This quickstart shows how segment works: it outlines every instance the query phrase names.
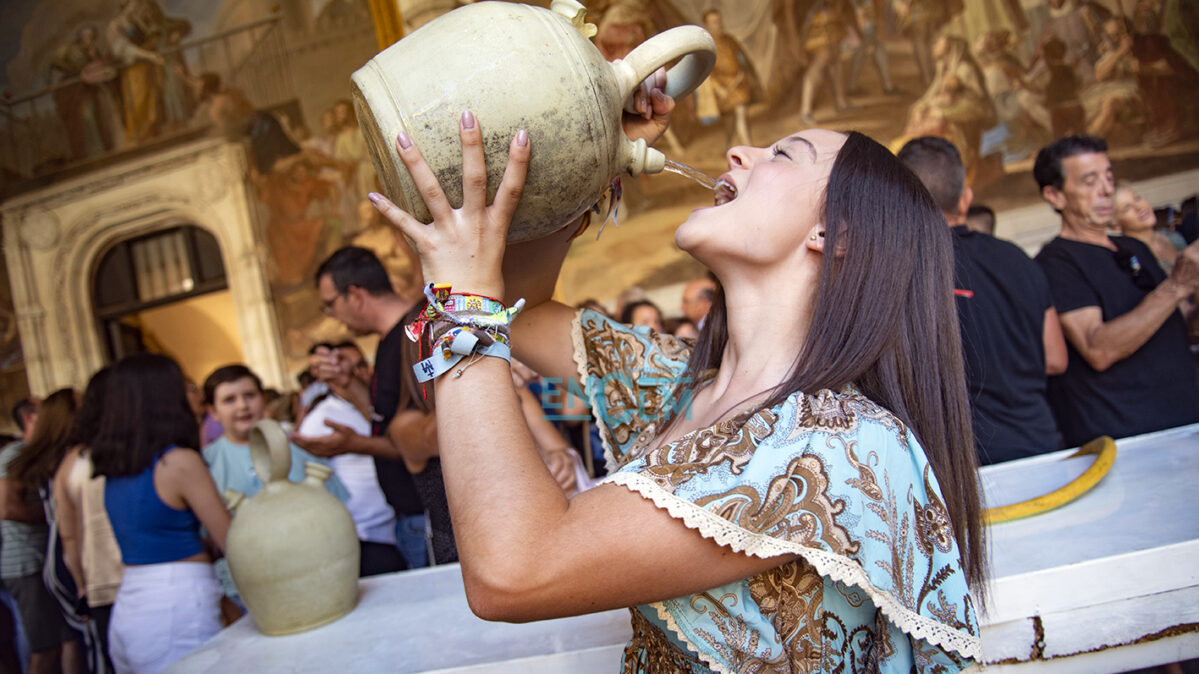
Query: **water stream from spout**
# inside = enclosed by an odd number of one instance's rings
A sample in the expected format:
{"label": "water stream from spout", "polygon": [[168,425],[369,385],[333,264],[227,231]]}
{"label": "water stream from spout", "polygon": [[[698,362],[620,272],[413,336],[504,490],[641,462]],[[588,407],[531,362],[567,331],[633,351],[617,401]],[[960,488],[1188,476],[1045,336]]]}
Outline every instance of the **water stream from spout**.
{"label": "water stream from spout", "polygon": [[714,190],[716,185],[716,180],[696,168],[687,165],[670,159],[665,159],[664,171],[676,174],[690,179],[709,190]]}

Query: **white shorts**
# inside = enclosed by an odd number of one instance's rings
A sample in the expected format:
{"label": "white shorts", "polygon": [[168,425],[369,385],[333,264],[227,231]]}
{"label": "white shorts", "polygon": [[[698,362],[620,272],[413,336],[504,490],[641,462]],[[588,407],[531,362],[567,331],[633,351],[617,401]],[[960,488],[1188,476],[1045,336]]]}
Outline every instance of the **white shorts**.
{"label": "white shorts", "polygon": [[117,673],[157,673],[205,642],[221,629],[219,600],[223,594],[210,562],[172,562],[157,564],[126,566],[112,613],[109,635],[110,654]]}

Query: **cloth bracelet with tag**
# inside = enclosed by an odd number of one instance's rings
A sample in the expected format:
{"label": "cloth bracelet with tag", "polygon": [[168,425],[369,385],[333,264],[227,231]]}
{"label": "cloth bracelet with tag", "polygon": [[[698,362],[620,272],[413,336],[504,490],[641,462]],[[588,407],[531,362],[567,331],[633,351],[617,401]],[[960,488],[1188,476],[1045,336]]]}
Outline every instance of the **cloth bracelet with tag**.
{"label": "cloth bracelet with tag", "polygon": [[440,348],[435,348],[432,356],[417,363],[413,367],[418,381],[423,383],[439,377],[452,369],[468,356],[473,358],[457,370],[454,376],[458,377],[470,365],[477,361],[477,357],[488,356],[500,358],[510,362],[510,351],[506,336],[490,335],[484,340],[472,329],[465,327],[456,327],[445,333],[440,340]]}

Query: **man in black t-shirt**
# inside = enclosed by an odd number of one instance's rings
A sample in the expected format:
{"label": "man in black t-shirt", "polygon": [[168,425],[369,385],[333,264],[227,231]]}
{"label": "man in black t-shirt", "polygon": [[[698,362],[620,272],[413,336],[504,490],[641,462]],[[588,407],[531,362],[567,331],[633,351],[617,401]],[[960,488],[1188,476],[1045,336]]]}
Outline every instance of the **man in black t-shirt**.
{"label": "man in black t-shirt", "polygon": [[937,203],[953,233],[955,252],[955,293],[962,336],[975,439],[981,464],[998,463],[1058,449],[1057,431],[1046,396],[1047,376],[1065,370],[1066,348],[1046,280],[1038,266],[1016,245],[969,229],[964,222],[974,193],[965,184],[965,170],[955,145],[940,137],[921,137],[908,142],[897,156],[921,179]]}
{"label": "man in black t-shirt", "polygon": [[1114,176],[1104,140],[1087,136],[1064,137],[1039,151],[1033,173],[1044,199],[1061,215],[1061,233],[1035,257],[1048,279],[1068,345],[1069,365],[1065,374],[1050,379],[1050,399],[1066,446],[1077,446],[1103,434],[1118,438],[1199,422],[1199,391],[1185,323],[1179,307],[1199,286],[1199,243],[1182,250],[1170,276],[1162,272],[1149,248],[1134,238],[1106,235],[1114,220]]}
{"label": "man in black t-shirt", "polygon": [[397,544],[411,569],[428,565],[426,510],[431,507],[423,501],[405,462],[405,458],[426,457],[431,442],[435,448],[435,421],[431,412],[413,409],[400,409],[407,381],[404,375],[404,319],[410,312],[419,311],[416,303],[395,293],[385,269],[372,251],[357,247],[345,247],[334,252],[317,270],[316,279],[324,313],[339,320],[356,335],[377,334],[381,336],[376,353],[372,381],[368,384],[351,377],[346,362],[334,356],[320,364],[321,379],[328,381],[331,389],[363,411],[372,424],[372,437],[362,437],[340,424],[326,422],[335,432],[321,437],[292,436],[296,444],[317,455],[327,457],[345,453],[367,454],[374,457],[377,476],[385,498],[395,511],[397,520]]}

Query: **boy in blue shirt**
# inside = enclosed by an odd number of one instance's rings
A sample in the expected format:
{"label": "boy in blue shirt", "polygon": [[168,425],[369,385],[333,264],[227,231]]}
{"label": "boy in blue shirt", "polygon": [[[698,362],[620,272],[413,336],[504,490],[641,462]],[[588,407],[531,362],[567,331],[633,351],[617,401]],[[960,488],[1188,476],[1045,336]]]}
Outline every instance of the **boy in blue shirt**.
{"label": "boy in blue shirt", "polygon": [[[256,494],[263,485],[253,466],[249,444],[250,431],[256,423],[264,417],[265,402],[261,380],[247,366],[236,364],[220,367],[208,376],[203,387],[206,407],[211,416],[223,426],[223,435],[204,447],[202,453],[219,491],[223,494],[229,488],[249,498]],[[288,479],[293,482],[302,482],[306,476],[305,465],[309,461],[328,466],[328,460],[319,458],[291,443],[291,464]],[[229,573],[226,559],[216,561],[215,569],[226,595],[238,602],[238,593]],[[344,504],[349,498],[348,492],[335,474],[325,481],[325,487]]]}
{"label": "boy in blue shirt", "polygon": [[[208,411],[223,427],[223,436],[203,447],[203,456],[210,469],[218,489],[222,494],[228,489],[234,489],[249,499],[262,488],[262,483],[253,467],[249,445],[249,434],[254,425],[264,417],[265,401],[260,379],[245,365],[236,364],[219,367],[204,381],[204,396]],[[305,477],[305,464],[310,461],[329,466],[328,460],[318,458],[291,443],[291,466],[288,479],[293,482],[301,482]],[[326,488],[343,503],[348,499],[348,492],[334,474],[325,482]]]}

